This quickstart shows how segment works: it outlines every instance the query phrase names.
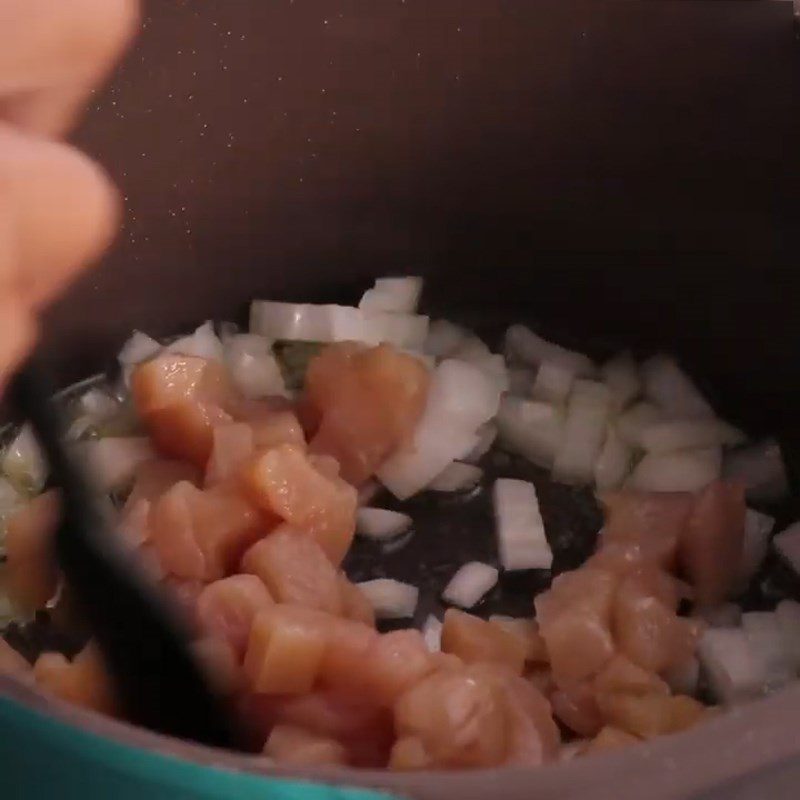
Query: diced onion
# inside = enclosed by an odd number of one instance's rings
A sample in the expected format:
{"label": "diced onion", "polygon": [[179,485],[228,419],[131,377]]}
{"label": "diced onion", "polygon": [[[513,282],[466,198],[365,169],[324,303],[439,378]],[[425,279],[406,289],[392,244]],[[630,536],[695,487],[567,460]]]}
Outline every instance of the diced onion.
{"label": "diced onion", "polygon": [[423,287],[423,278],[414,276],[394,278],[380,278],[376,280],[373,288],[365,292],[359,304],[360,310],[368,312],[415,313]]}
{"label": "diced onion", "polygon": [[556,480],[567,483],[590,483],[594,476],[594,465],[604,441],[610,410],[610,392],[606,386],[597,382],[586,380],[577,380],[569,399],[563,437],[553,465],[553,475]]}
{"label": "diced onion", "polygon": [[564,415],[562,411],[549,404],[533,401],[511,396],[505,396],[501,403],[496,422],[501,443],[507,449],[542,467],[551,467],[562,440],[564,429]]}
{"label": "diced onion", "polygon": [[424,352],[437,358],[450,358],[469,337],[470,333],[464,328],[446,320],[433,320],[429,326],[428,333],[422,348]]}
{"label": "diced onion", "polygon": [[575,379],[575,373],[570,367],[557,361],[544,361],[540,365],[531,390],[532,399],[555,404],[560,404],[566,401]]}
{"label": "diced onion", "polygon": [[411,445],[395,453],[377,470],[377,478],[398,498],[405,499],[425,488],[453,461],[463,459],[479,443],[475,431],[495,415],[499,402],[500,394],[496,386],[477,368],[462,361],[448,359],[441,362],[433,374],[425,409],[415,431]]}
{"label": "diced onion", "polygon": [[43,488],[46,482],[49,470],[43,453],[30,425],[25,423],[20,429],[16,436],[3,452],[0,462],[0,468],[5,476],[9,478],[14,485],[24,492],[31,494],[38,494]]}
{"label": "diced onion", "polygon": [[719,448],[707,448],[656,455],[652,454],[646,455],[635,468],[626,485],[637,490],[662,492],[681,491],[697,491],[720,476],[721,453]]}
{"label": "diced onion", "polygon": [[662,355],[656,355],[644,362],[641,369],[646,397],[661,408],[667,415],[677,418],[714,418],[714,412],[711,406],[689,377],[679,366],[673,357]]}
{"label": "diced onion", "polygon": [[461,341],[449,357],[465,361],[469,363],[477,362],[491,355],[490,349],[480,338],[473,334],[471,334]]}
{"label": "diced onion", "polygon": [[413,314],[371,313],[350,306],[299,304],[260,301],[254,301],[251,306],[250,321],[250,332],[261,335],[271,340],[318,342],[356,341],[371,345],[387,342],[402,348],[421,348],[428,334],[428,317]]}
{"label": "diced onion", "polygon": [[430,652],[439,652],[441,649],[441,636],[443,625],[442,621],[433,615],[429,615],[426,619],[421,631],[424,640]]}
{"label": "diced onion", "polygon": [[109,419],[119,412],[120,403],[117,399],[104,390],[95,387],[90,389],[81,395],[77,403],[80,413],[88,415],[100,421]]}
{"label": "diced onion", "polygon": [[643,432],[652,425],[663,420],[664,414],[652,403],[640,402],[623,412],[616,421],[616,426],[620,437],[631,446],[641,448]]}
{"label": "diced onion", "polygon": [[136,365],[152,358],[162,350],[162,345],[156,340],[140,331],[135,330],[123,346],[118,356],[118,360],[123,368]]}
{"label": "diced onion", "polygon": [[539,365],[545,361],[553,361],[564,365],[570,368],[574,374],[580,377],[592,377],[596,372],[594,364],[586,355],[569,350],[544,339],[525,326],[520,324],[511,326],[506,330],[505,340],[507,356],[512,360],[535,366]]}
{"label": "diced onion", "polygon": [[700,662],[696,657],[692,656],[682,663],[669,668],[663,675],[664,679],[674,693],[692,696],[697,692],[700,674]]}
{"label": "diced onion", "polygon": [[783,636],[785,649],[791,665],[796,672],[800,672],[800,603],[792,600],[784,600],[776,606],[775,614]]}
{"label": "diced onion", "polygon": [[758,570],[766,555],[768,548],[769,536],[774,526],[775,521],[773,517],[758,511],[747,508],[745,518],[744,535],[741,560],[737,571],[736,588],[742,592],[753,576]]}
{"label": "diced onion", "polygon": [[609,388],[611,395],[611,402],[612,410],[616,413],[620,412],[641,394],[642,386],[638,368],[633,358],[628,352],[619,354],[603,365],[600,370],[602,379]]}
{"label": "diced onion", "polygon": [[764,666],[754,653],[749,639],[742,628],[710,628],[703,633],[698,646],[698,655],[712,692],[719,701],[728,704],[757,697],[763,690],[765,679]]}
{"label": "diced onion", "polygon": [[225,343],[225,361],[235,386],[246,399],[260,399],[270,396],[287,396],[288,393],[280,367],[273,353],[269,341],[262,337],[254,334],[238,334],[228,338]]}
{"label": "diced onion", "polygon": [[495,567],[485,563],[474,561],[463,565],[454,575],[443,591],[442,596],[445,602],[465,609],[474,607],[498,582],[499,572]]}
{"label": "diced onion", "polygon": [[0,477],[0,550],[4,542],[7,522],[21,506],[25,504],[26,498],[16,489],[12,483],[4,478]]}
{"label": "diced onion", "polygon": [[399,619],[413,617],[418,601],[418,587],[391,579],[375,579],[356,584],[371,604],[377,618],[390,619]]}
{"label": "diced onion", "polygon": [[536,376],[535,370],[524,367],[512,367],[508,369],[509,383],[509,392],[513,395],[521,397],[529,397],[532,391]]}
{"label": "diced onion", "polygon": [[789,492],[788,480],[780,446],[775,440],[768,439],[748,446],[726,453],[723,465],[723,477],[730,479],[734,479],[744,484],[748,499],[757,502],[775,502],[784,498]]}
{"label": "diced onion", "polygon": [[362,507],[356,511],[356,531],[358,535],[381,541],[393,538],[403,533],[409,529],[413,521],[408,515],[385,509],[369,507]]}
{"label": "diced onion", "polygon": [[641,444],[644,449],[653,453],[665,453],[690,449],[740,444],[745,438],[742,432],[725,422],[717,419],[699,419],[697,420],[671,420],[656,422],[646,426],[641,433]]}
{"label": "diced onion", "polygon": [[484,471],[480,468],[470,464],[454,461],[433,480],[428,488],[438,492],[456,492],[472,488],[480,482]]}
{"label": "diced onion", "polygon": [[742,618],[742,610],[740,606],[734,603],[723,603],[718,605],[705,607],[701,607],[694,609],[692,616],[701,620],[711,627],[737,627],[741,624]]}
{"label": "diced onion", "polygon": [[781,557],[789,564],[796,574],[800,575],[800,521],[794,523],[773,538],[773,546]]}
{"label": "diced onion", "polygon": [[498,433],[497,426],[493,423],[489,422],[479,427],[476,432],[478,439],[477,444],[463,460],[468,463],[475,463],[479,461],[488,453],[494,443]]}
{"label": "diced onion", "polygon": [[195,330],[193,334],[178,339],[166,347],[166,352],[187,356],[219,361],[224,361],[224,349],[221,341],[215,332],[212,321],[208,321]]}
{"label": "diced onion", "polygon": [[749,612],[742,615],[742,626],[750,644],[753,653],[762,664],[766,688],[776,688],[784,685],[792,679],[795,671],[789,654],[786,649],[783,632],[775,614],[771,612]]}
{"label": "diced onion", "polygon": [[627,476],[631,466],[632,456],[631,448],[620,438],[614,426],[608,426],[604,444],[594,466],[594,482],[597,489],[603,491],[618,488]]}
{"label": "diced onion", "polygon": [[74,446],[80,461],[88,472],[94,487],[103,493],[124,489],[133,481],[137,468],[143,463],[158,457],[147,437],[107,437],[100,439],[78,443]]}
{"label": "diced onion", "polygon": [[505,570],[548,569],[552,566],[553,555],[547,539],[534,485],[525,481],[503,478],[495,482],[493,492],[494,510],[500,563]]}

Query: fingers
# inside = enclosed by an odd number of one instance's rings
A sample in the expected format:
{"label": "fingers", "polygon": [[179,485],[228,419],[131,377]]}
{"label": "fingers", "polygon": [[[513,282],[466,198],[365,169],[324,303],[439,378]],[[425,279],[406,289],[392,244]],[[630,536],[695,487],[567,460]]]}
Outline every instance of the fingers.
{"label": "fingers", "polygon": [[48,302],[65,287],[78,271],[98,258],[113,238],[119,223],[119,201],[115,189],[103,171],[80,152],[62,143],[25,136],[7,125],[0,124],[0,215],[8,221],[0,230],[0,296],[12,294],[27,307],[37,308]]}
{"label": "fingers", "polygon": [[134,0],[0,0],[0,117],[22,129],[50,136],[61,135],[70,128],[93,87],[102,81],[132,37],[138,25],[138,3]]}

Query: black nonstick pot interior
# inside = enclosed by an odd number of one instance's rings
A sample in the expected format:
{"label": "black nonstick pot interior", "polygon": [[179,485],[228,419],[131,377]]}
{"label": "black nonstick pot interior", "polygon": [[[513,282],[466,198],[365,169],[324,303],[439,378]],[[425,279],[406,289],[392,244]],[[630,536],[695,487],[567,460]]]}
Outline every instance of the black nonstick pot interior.
{"label": "black nonstick pot interior", "polygon": [[[372,277],[397,272],[426,276],[425,310],[472,324],[491,340],[510,322],[526,321],[559,340],[604,355],[623,345],[644,353],[668,348],[701,380],[722,413],[754,433],[777,433],[790,463],[799,447],[798,403],[800,216],[800,73],[790,3],[686,0],[645,2],[453,0],[396,2],[153,2],[141,38],[109,90],[97,95],[79,142],[103,161],[122,187],[128,215],[118,245],[103,264],[52,310],[45,328],[45,352],[64,385],[106,367],[133,327],[158,336],[177,333],[205,319],[240,318],[250,298],[352,302]],[[456,565],[469,558],[492,558],[492,521],[485,491],[466,498],[412,501],[415,535],[405,549],[387,555],[363,546],[351,555],[349,569],[358,578],[383,574],[424,584],[423,619]],[[555,571],[573,568],[590,552],[601,519],[591,494],[550,483],[537,473],[543,511],[554,535]],[[508,579],[487,602],[486,611],[523,614],[550,574],[536,573]],[[746,601],[759,608],[798,591],[790,576],[770,565]],[[488,474],[532,474],[514,460],[490,455]]]}

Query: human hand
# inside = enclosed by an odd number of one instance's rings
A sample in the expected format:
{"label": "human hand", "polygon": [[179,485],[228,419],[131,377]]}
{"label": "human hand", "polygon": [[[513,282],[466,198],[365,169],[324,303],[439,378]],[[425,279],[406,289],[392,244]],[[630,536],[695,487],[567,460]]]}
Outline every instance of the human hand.
{"label": "human hand", "polygon": [[117,194],[107,175],[84,155],[59,139],[69,132],[93,89],[106,77],[138,26],[138,0],[0,0],[0,386],[4,383],[32,347],[36,336],[38,313],[85,267],[99,257],[117,232],[120,208]]}

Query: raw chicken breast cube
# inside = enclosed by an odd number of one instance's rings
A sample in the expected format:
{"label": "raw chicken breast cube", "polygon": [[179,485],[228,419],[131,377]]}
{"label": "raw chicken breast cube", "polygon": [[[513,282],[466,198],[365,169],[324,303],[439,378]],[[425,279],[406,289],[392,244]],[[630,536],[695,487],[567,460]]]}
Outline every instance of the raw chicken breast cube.
{"label": "raw chicken breast cube", "polygon": [[321,736],[292,725],[278,724],[272,730],[264,746],[263,752],[277,763],[298,766],[325,765],[345,765],[347,760],[346,748],[333,738]]}
{"label": "raw chicken breast cube", "polygon": [[445,612],[441,638],[441,648],[443,652],[455,654],[466,663],[496,662],[507,665],[514,673],[521,674],[528,650],[528,643],[513,633],[480,618],[454,609],[449,609]]}

